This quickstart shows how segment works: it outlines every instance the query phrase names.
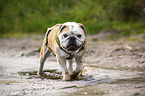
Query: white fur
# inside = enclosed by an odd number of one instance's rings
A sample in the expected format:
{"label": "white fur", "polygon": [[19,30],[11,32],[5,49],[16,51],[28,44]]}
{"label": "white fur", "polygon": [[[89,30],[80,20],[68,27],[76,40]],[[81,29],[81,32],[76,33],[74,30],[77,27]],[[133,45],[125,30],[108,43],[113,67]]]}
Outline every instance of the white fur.
{"label": "white fur", "polygon": [[[73,51],[71,51],[71,54],[75,56],[72,58],[75,58],[76,63],[76,67],[74,71],[73,72],[72,63],[72,59],[68,60],[69,64],[68,63],[68,67],[67,69],[66,61],[67,59],[66,58],[70,56],[70,55],[65,52],[62,50],[60,48],[57,43],[55,47],[56,51],[56,56],[57,60],[59,63],[62,70],[63,78],[63,80],[71,80],[75,78],[82,70],[83,67],[82,60],[84,53],[86,50],[86,48],[77,54],[77,53],[79,50],[80,49]],[[69,27],[69,31],[68,29],[67,32],[60,33],[58,36],[58,39],[59,37],[61,47],[65,48],[67,46],[68,42],[67,38],[63,38],[63,34],[67,34],[69,39],[69,36],[75,36],[76,38],[76,43],[78,46],[83,44],[84,41],[85,43],[85,37],[86,39],[85,35],[84,30],[80,28],[79,23],[73,22],[68,22],[63,24],[66,25]],[[44,52],[42,58],[40,60],[40,65],[38,70],[38,74],[41,74],[42,72],[43,67],[44,63],[50,52],[48,50],[44,50],[46,51]],[[80,38],[78,38],[77,35],[80,34],[83,36]],[[72,26],[73,24],[73,28]]]}

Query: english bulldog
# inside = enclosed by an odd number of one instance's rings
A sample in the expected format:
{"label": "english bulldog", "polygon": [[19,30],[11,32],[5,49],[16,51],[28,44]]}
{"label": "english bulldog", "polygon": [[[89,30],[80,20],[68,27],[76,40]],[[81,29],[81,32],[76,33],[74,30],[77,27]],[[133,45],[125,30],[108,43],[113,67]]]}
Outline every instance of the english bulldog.
{"label": "english bulldog", "polygon": [[[87,32],[85,29],[84,25],[80,23],[72,22],[67,22],[63,24],[57,24],[54,26],[50,28],[48,28],[44,39],[43,42],[40,53],[40,64],[38,69],[38,73],[36,74],[40,75],[43,74],[43,69],[44,63],[51,52],[54,55],[54,57],[55,55],[57,60],[60,65],[62,71],[63,79],[64,80],[72,80],[76,79],[83,69],[83,62],[82,62],[84,55],[85,54],[87,45],[86,44],[86,36]],[[74,71],[73,69],[72,64],[74,58],[76,62],[76,67]],[[66,61],[68,61],[68,65],[67,67]]]}

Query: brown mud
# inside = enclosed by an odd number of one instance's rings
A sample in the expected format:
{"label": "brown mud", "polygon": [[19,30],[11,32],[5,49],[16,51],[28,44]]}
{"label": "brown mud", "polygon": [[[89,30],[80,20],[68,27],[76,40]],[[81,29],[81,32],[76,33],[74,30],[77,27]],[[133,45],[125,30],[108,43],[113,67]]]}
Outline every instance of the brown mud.
{"label": "brown mud", "polygon": [[[97,35],[89,35],[87,38],[88,41],[87,44],[88,45],[84,60],[84,65],[83,76],[79,77],[78,80],[70,81],[64,81],[61,79],[62,77],[59,64],[56,61],[55,57],[51,54],[44,65],[44,76],[37,76],[37,70],[39,63],[39,52],[44,36],[37,36],[25,37],[21,39],[19,38],[0,38],[0,45],[0,96],[13,96],[17,95],[36,96],[51,96],[62,95],[60,96],[67,95],[72,96],[76,95],[87,96],[93,95],[104,96],[145,96],[145,37],[144,35],[133,37],[139,39],[138,41],[130,41],[126,38],[122,38],[111,40],[105,39],[106,35],[99,34]],[[75,68],[75,62],[73,67]]]}

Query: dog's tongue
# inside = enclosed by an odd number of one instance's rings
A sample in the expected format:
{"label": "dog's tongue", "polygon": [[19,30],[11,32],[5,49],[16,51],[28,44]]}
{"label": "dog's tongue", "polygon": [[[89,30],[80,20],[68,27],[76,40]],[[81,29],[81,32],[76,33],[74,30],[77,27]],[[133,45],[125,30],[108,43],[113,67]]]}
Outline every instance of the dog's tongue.
{"label": "dog's tongue", "polygon": [[76,48],[76,46],[74,45],[69,45],[69,48]]}
{"label": "dog's tongue", "polygon": [[76,47],[74,45],[70,45],[69,47]]}

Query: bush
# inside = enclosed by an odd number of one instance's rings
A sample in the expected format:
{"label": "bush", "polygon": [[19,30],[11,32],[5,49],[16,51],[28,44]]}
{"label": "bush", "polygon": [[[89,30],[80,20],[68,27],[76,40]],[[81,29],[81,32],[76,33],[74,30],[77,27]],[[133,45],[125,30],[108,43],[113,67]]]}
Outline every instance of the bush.
{"label": "bush", "polygon": [[[57,23],[63,23],[69,21],[81,22],[85,25],[88,32],[88,33],[93,34],[100,32],[102,30],[122,30],[139,29],[140,30],[145,28],[143,27],[145,18],[143,17],[144,15],[143,9],[145,8],[145,0],[104,0],[60,0],[8,0],[1,0],[0,3],[0,31],[1,29],[0,35],[14,33],[45,33],[46,29],[56,24]],[[144,31],[140,31],[137,33],[144,33]],[[139,27],[137,24],[141,25]],[[138,26],[137,28],[136,25]]]}

